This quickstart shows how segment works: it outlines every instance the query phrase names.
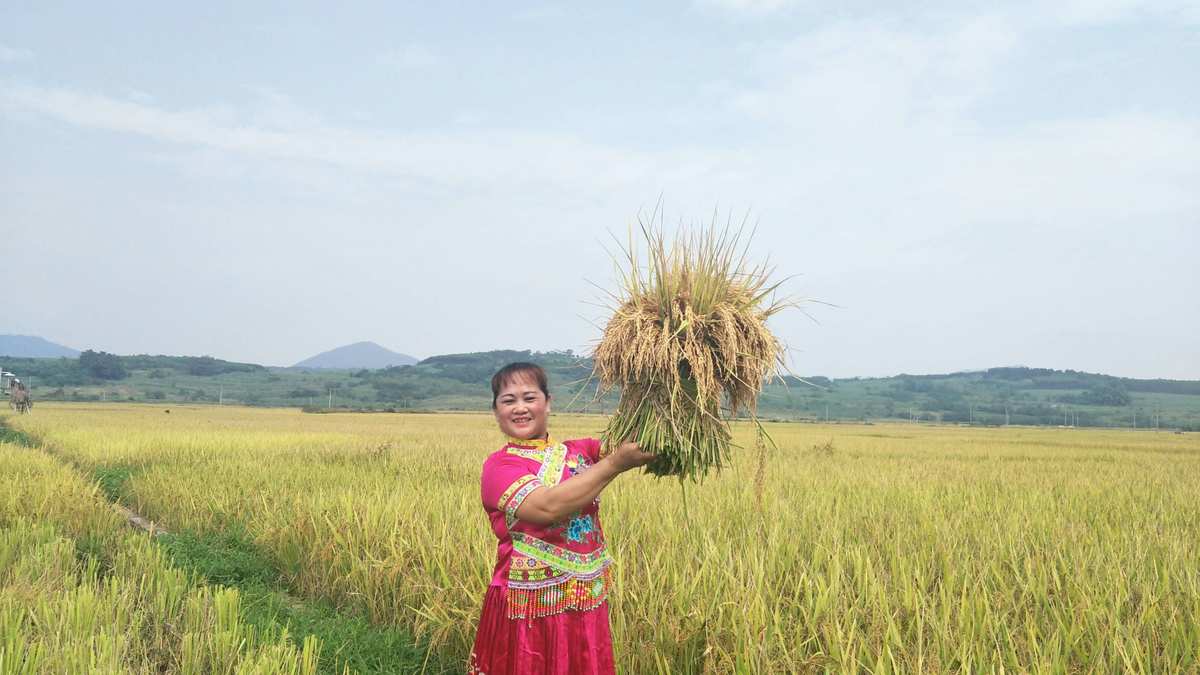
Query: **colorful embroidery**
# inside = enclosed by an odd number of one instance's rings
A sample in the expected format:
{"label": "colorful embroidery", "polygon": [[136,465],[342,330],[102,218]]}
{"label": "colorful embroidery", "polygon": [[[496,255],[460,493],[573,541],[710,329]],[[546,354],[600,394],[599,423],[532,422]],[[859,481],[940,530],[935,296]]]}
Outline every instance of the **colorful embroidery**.
{"label": "colorful embroidery", "polygon": [[556,445],[550,438],[544,439],[520,439],[508,437],[505,450],[508,454],[541,462],[545,455],[547,449]]}
{"label": "colorful embroidery", "polygon": [[529,479],[513,496],[505,510],[506,520],[506,526],[511,529],[517,520],[516,513],[519,507],[532,491],[542,486],[541,482],[531,475],[523,477]]}
{"label": "colorful embroidery", "polygon": [[511,446],[506,447],[506,453],[512,455],[541,462],[544,457],[545,453],[544,449],[539,449]]}
{"label": "colorful embroidery", "polygon": [[497,510],[506,510],[509,502],[520,489],[529,482],[537,479],[533,474],[528,474],[520,477],[507,487],[501,495],[496,506]]}
{"label": "colorful embroidery", "polygon": [[566,538],[571,541],[578,542],[583,542],[589,533],[592,533],[595,529],[591,516],[579,516],[570,520],[566,530]]}
{"label": "colorful embroidery", "polygon": [[554,567],[580,574],[585,574],[596,571],[610,562],[606,552],[606,547],[602,544],[594,551],[583,553],[572,551],[521,532],[511,532],[514,551],[528,557],[534,558]]}
{"label": "colorful embroidery", "polygon": [[544,485],[551,486],[558,484],[561,481],[566,459],[567,451],[567,446],[564,444],[558,444],[546,450],[545,456],[540,467],[537,475]]}
{"label": "colorful embroidery", "polygon": [[506,436],[508,446],[509,445],[541,450],[546,448],[555,444],[553,440],[548,436],[544,439],[522,439],[509,436]]}
{"label": "colorful embroidery", "polygon": [[[590,468],[592,463],[581,453],[572,451],[564,444],[541,439],[527,440],[509,438],[504,450],[507,454],[538,462],[536,474],[523,476],[505,490],[498,508],[504,512],[513,549],[509,561],[506,595],[509,617],[514,619],[543,617],[570,611],[586,611],[601,606],[610,591],[612,582],[610,567],[612,561],[607,554],[596,513],[574,513],[565,521],[545,528],[524,523],[516,527],[516,510],[527,496],[540,486],[551,487]],[[577,548],[597,547],[591,551],[573,551],[568,545]]]}
{"label": "colorful embroidery", "polygon": [[543,485],[552,486],[561,482],[565,468],[571,477],[591,466],[584,456],[576,454],[568,457],[569,451],[565,444],[538,439],[522,440],[510,438],[504,450],[509,454],[527,459],[538,461],[540,465],[536,476],[530,475],[522,477],[509,486],[501,495],[497,508],[505,513],[506,524],[510,529],[516,522],[516,511],[525,498],[535,489]]}
{"label": "colorful embroidery", "polygon": [[515,588],[522,588],[527,590],[545,588],[561,584],[569,580],[572,576],[570,572],[556,569],[541,561],[523,556],[513,556],[509,571],[509,586]]}
{"label": "colorful embroidery", "polygon": [[538,618],[570,611],[587,611],[600,606],[605,600],[611,588],[611,573],[606,565],[596,576],[589,578],[574,576],[559,584],[540,588],[526,588],[510,583],[507,593],[508,614],[510,619]]}

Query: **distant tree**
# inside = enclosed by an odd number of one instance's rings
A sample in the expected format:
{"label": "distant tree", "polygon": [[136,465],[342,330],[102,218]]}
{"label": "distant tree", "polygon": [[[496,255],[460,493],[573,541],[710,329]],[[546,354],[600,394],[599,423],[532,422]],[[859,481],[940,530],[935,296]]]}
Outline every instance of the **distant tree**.
{"label": "distant tree", "polygon": [[1079,395],[1066,395],[1058,397],[1059,401],[1063,403],[1106,406],[1129,406],[1132,401],[1130,394],[1121,387],[1111,384],[1104,384],[1091,388]]}
{"label": "distant tree", "polygon": [[187,372],[192,375],[201,376],[210,376],[220,374],[224,371],[222,362],[210,356],[201,356],[187,359]]}
{"label": "distant tree", "polygon": [[1084,392],[1080,397],[1080,402],[1093,405],[1120,406],[1128,406],[1132,401],[1130,395],[1124,390],[1116,386],[1110,385],[1102,385]]}
{"label": "distant tree", "polygon": [[99,379],[112,380],[124,379],[128,374],[119,356],[101,351],[86,350],[79,355],[79,366],[88,374]]}

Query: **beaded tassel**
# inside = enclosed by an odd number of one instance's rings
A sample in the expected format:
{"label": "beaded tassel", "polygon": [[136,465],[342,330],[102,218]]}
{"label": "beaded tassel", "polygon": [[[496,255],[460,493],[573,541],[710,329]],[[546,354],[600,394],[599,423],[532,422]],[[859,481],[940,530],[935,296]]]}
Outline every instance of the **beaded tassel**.
{"label": "beaded tassel", "polygon": [[585,611],[596,608],[605,601],[612,582],[610,570],[606,567],[599,576],[589,579],[571,577],[562,583],[542,588],[533,589],[509,588],[507,594],[509,618],[538,618],[570,611]]}

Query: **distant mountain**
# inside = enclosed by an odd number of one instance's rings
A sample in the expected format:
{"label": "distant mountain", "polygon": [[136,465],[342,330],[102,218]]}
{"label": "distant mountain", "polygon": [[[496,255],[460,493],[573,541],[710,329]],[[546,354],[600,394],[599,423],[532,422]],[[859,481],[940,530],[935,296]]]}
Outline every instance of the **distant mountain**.
{"label": "distant mountain", "polygon": [[417,359],[408,355],[391,351],[373,342],[365,341],[340,347],[317,355],[297,363],[292,367],[311,369],[376,369],[415,364]]}
{"label": "distant mountain", "polygon": [[79,357],[80,351],[54,343],[37,336],[13,335],[0,335],[0,356],[5,356],[27,358],[57,358],[61,357],[74,358]]}

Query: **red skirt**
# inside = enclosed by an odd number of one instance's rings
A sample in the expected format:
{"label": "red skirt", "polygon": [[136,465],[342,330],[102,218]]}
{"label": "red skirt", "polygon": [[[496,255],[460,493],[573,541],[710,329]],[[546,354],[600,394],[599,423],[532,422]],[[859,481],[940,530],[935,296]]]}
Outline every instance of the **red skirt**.
{"label": "red skirt", "polygon": [[569,611],[534,619],[510,619],[507,613],[506,590],[503,586],[489,586],[485,597],[477,635],[468,666],[468,675],[611,675],[615,672],[607,602],[587,611]]}

